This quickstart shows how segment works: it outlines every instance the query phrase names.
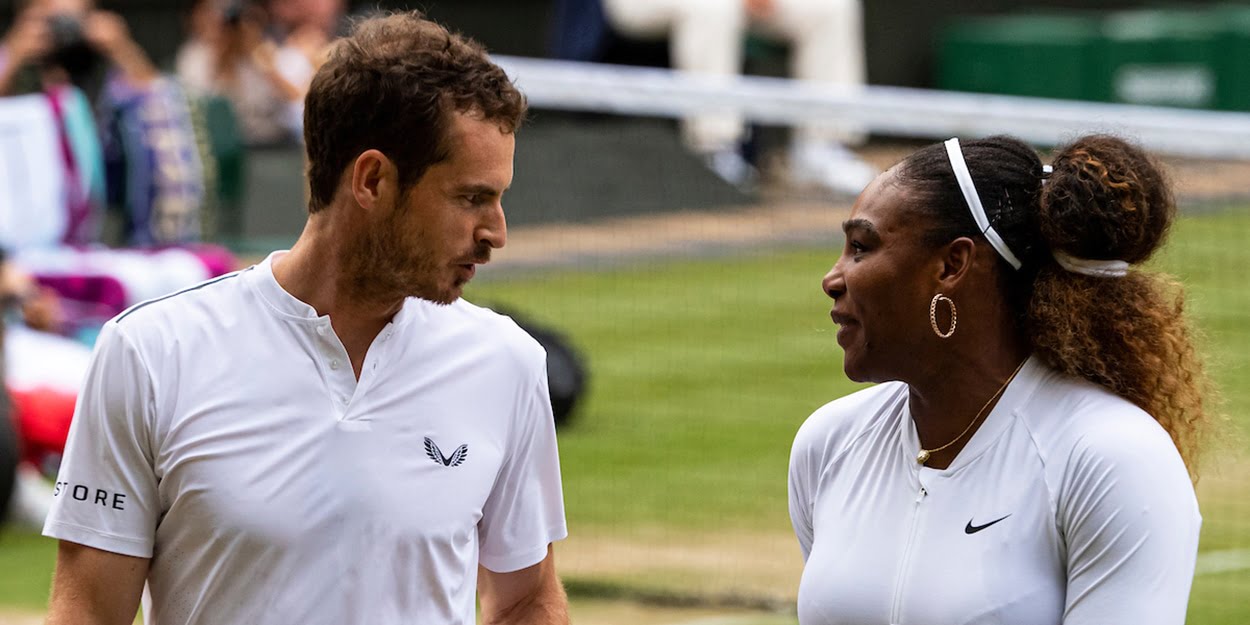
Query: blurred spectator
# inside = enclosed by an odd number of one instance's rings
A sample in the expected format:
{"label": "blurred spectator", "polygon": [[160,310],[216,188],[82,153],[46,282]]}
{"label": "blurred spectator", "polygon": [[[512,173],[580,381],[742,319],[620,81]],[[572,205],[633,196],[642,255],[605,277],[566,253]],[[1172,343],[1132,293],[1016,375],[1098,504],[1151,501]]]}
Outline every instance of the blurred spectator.
{"label": "blurred spectator", "polygon": [[293,141],[301,135],[303,99],[316,67],[318,55],[330,38],[317,27],[298,25],[285,33],[284,42],[275,42],[266,36],[272,24],[266,10],[257,4],[240,0],[201,0],[193,7],[190,21],[192,37],[179,51],[176,64],[178,76],[196,96],[222,96],[231,103],[239,121],[245,141],[253,145],[275,144]]}
{"label": "blurred spectator", "polygon": [[[741,72],[746,33],[755,32],[789,42],[793,46],[792,73],[796,78],[855,88],[865,84],[865,67],[860,0],[602,0],[604,13],[611,28],[630,37],[669,37],[672,62],[676,69],[716,76],[732,76]],[[877,172],[842,145],[864,141],[863,129],[832,120],[827,124],[798,128],[790,152],[791,177],[798,184],[817,185],[832,192],[858,194]],[[749,185],[757,174],[740,153],[744,130],[740,117],[727,115],[703,115],[686,120],[683,127],[684,140],[719,176],[738,186]]]}
{"label": "blurred spectator", "polygon": [[0,95],[8,95],[20,71],[30,63],[43,58],[49,51],[52,45],[50,21],[39,11],[29,10],[20,13],[9,31],[0,43]]}
{"label": "blurred spectator", "polygon": [[308,38],[318,34],[323,39],[323,43],[346,33],[346,0],[269,0],[268,5],[273,21],[271,29],[276,40],[286,42],[292,36]]}
{"label": "blurred spectator", "polygon": [[[131,37],[126,22],[116,14],[95,9],[92,0],[29,0],[19,11],[13,27],[5,36],[0,61],[0,95],[32,91],[45,93],[55,116],[64,163],[69,222],[65,243],[84,243],[96,237],[82,226],[94,207],[90,173],[99,170],[102,156],[109,202],[122,209],[126,242],[139,245],[177,243],[200,238],[200,210],[204,197],[203,167],[187,101],[178,85],[160,75],[146,54]],[[78,89],[88,92],[95,105],[98,125],[76,103],[81,100]]]}
{"label": "blurred spectator", "polygon": [[[0,134],[5,140],[0,143],[0,170],[5,174],[0,185],[0,248],[13,249],[32,246],[84,243],[94,235],[87,223],[91,208],[104,205],[104,168],[90,105],[77,89],[59,88],[49,93],[0,98]],[[86,128],[73,133],[76,121]],[[72,136],[79,141],[68,140]]]}
{"label": "blurred spectator", "polygon": [[116,72],[115,78],[125,81],[135,88],[145,87],[160,75],[143,50],[131,39],[127,25],[119,15],[95,9],[91,0],[26,0],[24,8],[19,10],[13,27],[5,38],[4,48],[7,53],[0,61],[0,93],[9,94],[22,67],[34,64],[40,65],[42,87],[63,84],[73,84],[79,87],[90,87],[89,82],[103,60]]}
{"label": "blurred spectator", "polygon": [[548,54],[555,59],[584,62],[602,62],[607,51],[615,41],[606,19],[601,0],[555,0],[552,10],[552,20],[547,39]]}
{"label": "blurred spectator", "polygon": [[[137,301],[165,294],[228,270],[231,261],[215,247],[168,248],[198,240],[204,189],[203,167],[189,104],[176,82],[162,76],[130,35],[126,22],[119,15],[95,9],[90,0],[31,0],[23,6],[0,48],[0,93],[32,93],[0,99],[0,134],[9,139],[0,143],[0,170],[6,173],[0,188],[0,245],[14,264],[4,273],[2,288],[20,303],[29,327],[72,334],[101,322]],[[144,250],[115,250],[89,246],[98,239],[99,212],[107,202],[123,210],[124,241]],[[93,104],[83,94],[94,93]]]}
{"label": "blurred spectator", "polygon": [[6,311],[11,305],[18,310],[25,325],[33,329],[48,332],[56,332],[60,330],[65,321],[60,299],[54,290],[39,285],[32,276],[5,259],[4,255],[0,252],[0,301]]}
{"label": "blurred spectator", "polygon": [[[51,504],[51,489],[39,471],[43,464],[53,472],[72,418],[77,386],[85,370],[91,349],[80,343],[52,334],[64,320],[57,294],[39,286],[32,277],[5,259],[0,251],[0,317],[0,346],[0,402],[7,400],[8,410],[0,409],[0,419],[11,419],[20,438],[15,449],[0,449],[0,462],[18,462],[13,476],[13,493],[5,512],[4,500],[0,502],[0,520],[36,528],[41,527]],[[7,319],[10,309],[20,310],[20,316]],[[21,454],[17,457],[6,456],[15,451]]]}

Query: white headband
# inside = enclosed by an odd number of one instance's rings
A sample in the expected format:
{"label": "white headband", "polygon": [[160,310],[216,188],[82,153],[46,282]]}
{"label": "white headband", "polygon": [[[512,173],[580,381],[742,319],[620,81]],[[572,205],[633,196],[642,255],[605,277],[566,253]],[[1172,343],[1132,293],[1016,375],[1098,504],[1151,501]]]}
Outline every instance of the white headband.
{"label": "white headband", "polygon": [[1067,271],[1089,276],[1108,278],[1126,277],[1130,264],[1121,260],[1089,260],[1075,257],[1055,249],[1052,254],[1058,264]]}
{"label": "white headband", "polygon": [[945,142],[946,150],[956,178],[968,206],[979,229],[1002,258],[1008,262],[1015,269],[1019,270],[1022,264],[990,224],[974,185],[972,178],[962,154],[961,148],[957,138],[952,138]]}

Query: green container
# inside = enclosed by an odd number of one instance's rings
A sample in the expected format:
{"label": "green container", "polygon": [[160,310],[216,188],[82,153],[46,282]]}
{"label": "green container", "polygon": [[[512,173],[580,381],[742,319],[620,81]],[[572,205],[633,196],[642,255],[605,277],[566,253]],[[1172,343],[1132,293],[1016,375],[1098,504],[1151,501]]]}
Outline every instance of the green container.
{"label": "green container", "polygon": [[1224,110],[1241,111],[1250,111],[1250,5],[1218,5],[1210,9],[1212,17],[1223,27],[1216,61],[1219,72],[1217,107]]}
{"label": "green container", "polygon": [[1211,11],[1189,10],[1141,10],[1110,13],[1103,21],[1102,51],[1095,65],[1097,91],[1092,99],[1135,104],[1205,108],[1214,108],[1219,105],[1222,68],[1220,49],[1225,37],[1225,29],[1219,18]]}
{"label": "green container", "polygon": [[940,89],[1167,106],[1250,111],[1250,3],[1228,4],[1210,6],[1123,11],[1100,14],[1089,13],[1016,15],[962,19],[944,29],[939,46],[937,82]]}
{"label": "green container", "polygon": [[1096,66],[1093,61],[1099,50],[1101,33],[1097,18],[1078,15],[1012,15],[1008,16],[963,19],[947,27],[942,34],[939,47],[938,88],[950,90],[1071,99],[1090,99],[1095,88]]}

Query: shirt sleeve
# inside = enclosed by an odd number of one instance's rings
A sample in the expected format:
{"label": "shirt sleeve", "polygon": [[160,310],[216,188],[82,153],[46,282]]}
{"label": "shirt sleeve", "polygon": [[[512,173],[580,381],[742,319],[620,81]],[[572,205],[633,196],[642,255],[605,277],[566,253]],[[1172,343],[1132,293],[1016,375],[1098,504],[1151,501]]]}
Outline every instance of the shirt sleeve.
{"label": "shirt sleeve", "polygon": [[100,336],[79,397],[54,491],[53,504],[42,531],[46,536],[116,553],[138,557],[151,557],[156,523],[160,509],[153,461],[152,428],[154,408],[151,379],[138,351],[122,332],[115,320],[105,326]]}
{"label": "shirt sleeve", "polygon": [[1194,490],[1182,460],[1165,431],[1150,422],[1146,428],[1110,418],[1108,424],[1082,439],[1070,458],[1059,508],[1059,519],[1067,547],[1067,594],[1063,625],[1183,625],[1195,568],[1201,519]]}
{"label": "shirt sleeve", "polygon": [[813,511],[815,490],[815,482],[819,474],[819,465],[814,459],[810,433],[811,427],[806,424],[797,433],[792,449],[789,466],[788,489],[789,513],[804,561],[808,559],[812,548],[814,537]]}
{"label": "shirt sleeve", "polygon": [[516,571],[539,563],[546,557],[549,545],[567,536],[555,426],[548,389],[546,372],[544,367],[537,383],[522,399],[509,453],[484,507],[479,533],[481,547],[480,562],[489,570],[502,573]]}

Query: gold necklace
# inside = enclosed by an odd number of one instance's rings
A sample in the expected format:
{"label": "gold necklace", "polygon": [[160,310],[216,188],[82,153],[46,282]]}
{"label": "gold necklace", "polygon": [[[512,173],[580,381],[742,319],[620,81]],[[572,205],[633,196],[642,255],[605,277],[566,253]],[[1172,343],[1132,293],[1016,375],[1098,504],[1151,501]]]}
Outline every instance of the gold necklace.
{"label": "gold necklace", "polygon": [[921,448],[918,453],[916,459],[919,464],[924,465],[932,454],[944,450],[963,438],[981,418],[989,406],[1003,393],[1005,389],[1019,372],[1027,361],[1027,357],[1015,370],[991,397],[985,403],[967,427],[954,439],[942,446],[932,449],[927,449]]}

